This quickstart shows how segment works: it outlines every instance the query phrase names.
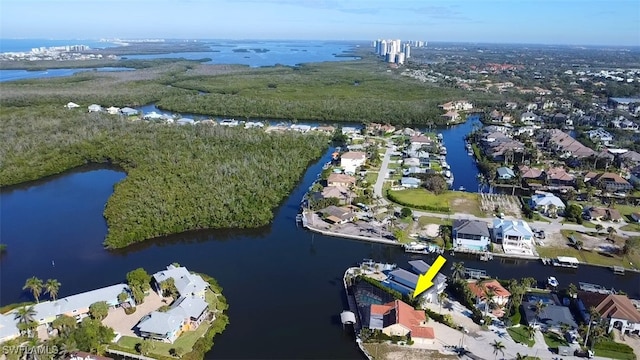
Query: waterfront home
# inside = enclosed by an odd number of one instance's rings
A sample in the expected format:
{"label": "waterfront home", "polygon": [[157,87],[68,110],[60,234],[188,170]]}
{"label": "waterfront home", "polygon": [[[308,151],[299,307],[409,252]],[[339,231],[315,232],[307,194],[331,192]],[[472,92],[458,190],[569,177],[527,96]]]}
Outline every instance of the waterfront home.
{"label": "waterfront home", "polygon": [[360,131],[358,128],[354,127],[342,127],[342,134],[344,135],[348,135],[353,134],[360,133]]}
{"label": "waterfront home", "polygon": [[521,122],[525,123],[526,124],[532,124],[540,121],[539,116],[532,112],[526,112],[522,114],[520,118]]}
{"label": "waterfront home", "polygon": [[209,313],[209,307],[207,302],[199,296],[192,295],[190,296],[182,296],[175,300],[169,309],[165,312],[155,311],[143,317],[136,327],[141,337],[169,343],[173,343],[183,332],[197,329]]}
{"label": "waterfront home", "polygon": [[369,317],[367,320],[369,329],[380,330],[385,334],[389,336],[404,336],[409,337],[415,342],[419,344],[431,344],[435,343],[435,333],[432,327],[427,326],[427,320],[424,311],[417,310],[400,300],[396,300],[382,305],[374,304],[370,305]]}
{"label": "waterfront home", "polygon": [[496,171],[497,175],[497,179],[504,180],[510,180],[516,177],[515,173],[514,172],[511,168],[507,167],[499,167]]}
{"label": "waterfront home", "polygon": [[355,213],[351,209],[344,207],[339,207],[332,205],[320,211],[324,214],[325,220],[337,224],[342,224],[346,223],[350,221],[355,217]]}
{"label": "waterfront home", "polygon": [[220,121],[220,125],[225,126],[234,127],[239,125],[239,123],[237,120],[233,119],[224,119]]}
{"label": "waterfront home", "polygon": [[[54,301],[43,301],[33,306],[34,314],[33,319],[40,326],[47,327],[57,318],[64,315],[74,317],[77,321],[81,321],[85,317],[89,316],[89,307],[95,303],[104,301],[111,307],[118,307],[122,305],[118,299],[118,295],[122,293],[131,294],[129,287],[125,284],[118,284],[58,299]],[[18,325],[14,310],[5,314],[0,315],[0,342],[8,340],[19,336]],[[133,300],[129,297],[125,302],[131,305]]]}
{"label": "waterfront home", "polygon": [[154,311],[144,316],[136,326],[137,330],[142,337],[165,342],[172,343],[185,331],[195,330],[209,314],[208,304],[205,300],[205,294],[210,285],[198,275],[190,273],[186,268],[171,264],[164,270],[155,273],[152,277],[152,287],[162,296],[162,283],[171,278],[178,293],[178,297],[166,312]]}
{"label": "waterfront home", "polygon": [[622,216],[619,211],[609,208],[596,207],[592,207],[585,210],[582,217],[588,220],[607,221],[611,221],[618,222],[622,220]]}
{"label": "waterfront home", "polygon": [[102,112],[103,110],[102,106],[95,104],[91,104],[93,105],[88,106],[88,112]]}
{"label": "waterfront home", "polygon": [[176,119],[176,124],[181,125],[191,125],[195,124],[195,120],[190,118],[181,118],[177,120]]}
{"label": "waterfront home", "polygon": [[413,177],[402,177],[400,183],[401,181],[401,186],[405,188],[417,188],[421,185],[421,180]]}
{"label": "waterfront home", "polygon": [[470,281],[468,285],[471,292],[475,297],[475,306],[480,310],[487,312],[488,313],[492,303],[499,308],[504,307],[509,300],[511,293],[506,289],[496,280],[492,279],[493,280],[477,281]]}
{"label": "waterfront home", "polygon": [[427,173],[427,171],[428,169],[415,166],[412,166],[412,167],[405,169],[404,168],[402,172],[404,176],[408,176],[414,174],[422,174]]}
{"label": "waterfront home", "polygon": [[620,155],[619,156],[620,160],[627,165],[627,166],[632,167],[640,165],[640,153],[633,151],[627,151]]}
{"label": "waterfront home", "polygon": [[533,233],[527,222],[520,220],[513,220],[495,219],[493,222],[493,235],[497,243],[502,243],[505,253],[509,253],[533,255]]}
{"label": "waterfront home", "polygon": [[623,334],[626,333],[640,335],[640,312],[626,295],[606,294],[578,291],[578,308],[587,324],[590,320],[589,309],[593,308],[597,311],[601,318],[608,322],[608,328],[607,333],[611,331],[615,328],[620,330]]}
{"label": "waterfront home", "polygon": [[139,111],[135,109],[129,107],[125,107],[121,109],[120,108],[120,113],[125,116],[135,116],[139,114]]}
{"label": "waterfront home", "polygon": [[65,105],[65,108],[70,109],[77,108],[81,106],[73,102],[70,102]]}
{"label": "waterfront home", "polygon": [[416,166],[420,166],[421,164],[421,162],[419,158],[407,158],[402,161],[404,166],[410,166],[408,167]]}
{"label": "waterfront home", "polygon": [[486,251],[488,249],[490,242],[490,235],[487,223],[483,221],[461,219],[457,219],[453,221],[452,232],[452,237],[455,248],[460,248],[472,250]]}
{"label": "waterfront home", "polygon": [[315,130],[321,132],[328,134],[333,134],[335,131],[335,127],[331,126],[320,126],[315,129]]}
{"label": "waterfront home", "polygon": [[323,188],[321,192],[314,194],[315,199],[321,198],[325,199],[330,198],[334,198],[338,199],[339,203],[343,205],[347,205],[351,203],[351,200],[355,198],[356,194],[347,187],[335,186],[328,186]]}
{"label": "waterfront home", "polygon": [[611,192],[624,192],[633,189],[633,186],[626,180],[617,174],[608,172],[604,173],[596,174],[592,172],[589,172],[584,176],[585,182],[589,182],[593,185],[603,190]]}
{"label": "waterfront home", "polygon": [[458,100],[456,101],[448,102],[438,106],[441,108],[445,111],[466,111],[471,110],[473,109],[473,105],[472,103],[465,100]]}
{"label": "waterfront home", "polygon": [[330,186],[337,186],[344,187],[348,188],[348,187],[356,184],[356,180],[355,177],[349,175],[336,173],[331,173],[333,174],[330,174],[327,180],[327,185]]}
{"label": "waterfront home", "polygon": [[244,129],[257,128],[264,128],[265,124],[261,122],[256,122],[248,121],[250,122],[246,122],[244,126],[246,128]]}
{"label": "waterfront home", "polygon": [[422,135],[415,135],[417,136],[412,136],[410,139],[410,144],[412,147],[416,147],[418,148],[424,145],[430,145],[432,142],[432,140],[426,136]]}
{"label": "waterfront home", "polygon": [[291,130],[297,131],[300,132],[305,133],[311,130],[313,128],[309,125],[298,124],[294,124],[290,126]]}
{"label": "waterfront home", "polygon": [[119,114],[120,110],[120,108],[112,106],[106,109],[106,110],[108,114],[115,115]]}
{"label": "waterfront home", "polygon": [[450,122],[455,122],[458,120],[459,120],[460,115],[456,112],[454,111],[450,111],[446,113],[440,116],[449,123]]}
{"label": "waterfront home", "polygon": [[[447,279],[445,275],[438,273],[432,281],[433,285],[418,296],[421,302],[438,303],[438,294],[442,293],[447,286]],[[425,274],[429,270],[431,266],[422,260],[414,260],[408,262],[411,267],[412,271],[418,274]]]}
{"label": "waterfront home", "polygon": [[[527,294],[522,304],[526,321],[529,326],[538,327],[544,331],[551,330],[561,333],[562,324],[566,324],[572,329],[577,329],[578,326],[570,310],[567,306],[561,306],[555,294],[543,295],[531,295]],[[542,301],[545,305],[536,317],[536,304]]]}
{"label": "waterfront home", "polygon": [[545,215],[553,217],[563,213],[566,207],[563,201],[552,193],[537,193],[532,196],[530,200],[529,205],[532,209],[537,211]]}
{"label": "waterfront home", "polygon": [[340,166],[344,169],[345,173],[349,173],[354,174],[357,168],[365,164],[366,160],[366,153],[362,152],[354,151],[350,151],[341,155],[340,162]]}

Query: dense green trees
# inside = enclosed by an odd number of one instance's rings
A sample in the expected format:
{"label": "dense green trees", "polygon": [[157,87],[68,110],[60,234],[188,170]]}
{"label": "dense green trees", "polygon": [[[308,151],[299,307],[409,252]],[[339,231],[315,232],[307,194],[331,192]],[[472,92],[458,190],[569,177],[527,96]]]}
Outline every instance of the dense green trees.
{"label": "dense green trees", "polygon": [[151,276],[142,268],[138,268],[131,271],[126,275],[127,282],[132,292],[133,298],[137,304],[141,304],[144,300],[145,294],[150,288]]}
{"label": "dense green trees", "polygon": [[307,135],[295,133],[271,134],[258,130],[230,129],[225,127],[195,126],[172,126],[129,121],[98,114],[88,114],[83,111],[67,111],[58,107],[45,106],[29,108],[0,108],[0,122],[4,130],[0,136],[0,157],[5,159],[0,171],[0,185],[10,185],[51,175],[88,163],[100,163],[107,162],[118,165],[127,171],[128,177],[116,185],[114,193],[107,203],[104,214],[110,229],[104,244],[113,249],[150,238],[194,229],[235,227],[239,228],[258,227],[268,224],[273,216],[272,211],[295,185],[311,160],[319,157],[328,144],[328,138],[323,135]]}
{"label": "dense green trees", "polygon": [[100,301],[90,305],[89,310],[90,315],[94,319],[101,320],[105,318],[108,314],[109,309],[109,305],[104,301]]}

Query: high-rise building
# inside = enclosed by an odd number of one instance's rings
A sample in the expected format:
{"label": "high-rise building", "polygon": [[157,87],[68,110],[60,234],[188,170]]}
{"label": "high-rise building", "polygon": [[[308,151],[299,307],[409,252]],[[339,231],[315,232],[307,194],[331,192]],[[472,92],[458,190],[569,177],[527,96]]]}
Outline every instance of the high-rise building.
{"label": "high-rise building", "polygon": [[405,59],[409,59],[410,57],[410,53],[411,47],[410,49],[410,44],[406,43],[404,46],[403,51],[405,58]]}
{"label": "high-rise building", "polygon": [[405,54],[401,52],[395,55],[395,63],[400,65],[404,64],[405,60]]}

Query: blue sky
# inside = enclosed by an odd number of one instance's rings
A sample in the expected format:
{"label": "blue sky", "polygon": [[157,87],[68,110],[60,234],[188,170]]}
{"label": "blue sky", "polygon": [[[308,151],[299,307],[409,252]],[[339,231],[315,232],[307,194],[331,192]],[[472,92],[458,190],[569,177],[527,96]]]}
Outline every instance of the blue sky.
{"label": "blue sky", "polygon": [[640,45],[640,0],[453,0],[441,1],[419,0],[133,0],[0,0],[0,38],[46,38],[59,39],[118,38],[261,39],[305,39],[368,40],[378,38],[420,39],[430,41],[607,45]]}

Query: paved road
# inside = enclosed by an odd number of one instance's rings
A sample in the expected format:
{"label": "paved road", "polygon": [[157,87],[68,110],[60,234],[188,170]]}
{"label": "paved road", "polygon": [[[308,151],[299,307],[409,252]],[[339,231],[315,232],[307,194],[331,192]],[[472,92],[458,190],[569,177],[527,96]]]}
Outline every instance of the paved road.
{"label": "paved road", "polygon": [[385,181],[385,177],[388,171],[388,166],[390,159],[392,150],[390,146],[387,146],[378,175],[376,182],[374,186],[374,195],[380,199],[381,204],[385,205],[388,203],[383,194],[383,186]]}

